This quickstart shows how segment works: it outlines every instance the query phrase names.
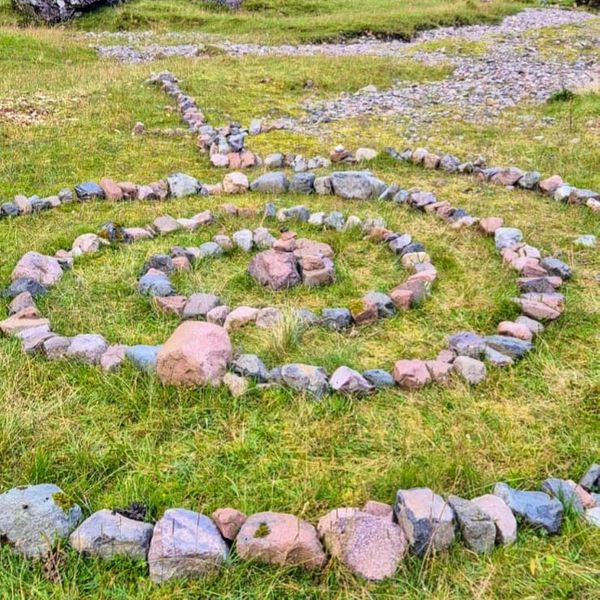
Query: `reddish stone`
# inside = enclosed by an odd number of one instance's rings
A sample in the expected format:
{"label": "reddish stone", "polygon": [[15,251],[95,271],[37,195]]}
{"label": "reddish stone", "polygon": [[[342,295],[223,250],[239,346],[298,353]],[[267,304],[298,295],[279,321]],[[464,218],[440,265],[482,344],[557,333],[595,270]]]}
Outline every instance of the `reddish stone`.
{"label": "reddish stone", "polygon": [[240,529],[247,519],[246,515],[240,511],[232,508],[220,508],[213,512],[211,516],[224,539],[230,542],[234,541],[238,534]]}
{"label": "reddish stone", "polygon": [[503,226],[504,222],[503,218],[497,217],[488,217],[480,220],[479,225],[480,229],[485,233],[489,235],[493,235],[497,229]]}
{"label": "reddish stone", "polygon": [[394,378],[397,384],[401,387],[409,389],[418,389],[431,382],[431,377],[425,361],[413,359],[414,360],[400,360],[395,363],[393,373]]}
{"label": "reddish stone", "polygon": [[271,249],[262,252],[256,255],[252,260],[248,268],[248,272],[258,283],[275,291],[291,287],[299,283],[301,279],[296,259],[291,253],[281,252]]}
{"label": "reddish stone", "polygon": [[432,379],[436,383],[443,385],[445,385],[449,383],[452,370],[453,367],[451,363],[438,360],[428,360],[426,364]]}
{"label": "reddish stone", "polygon": [[123,198],[123,191],[119,185],[110,178],[102,178],[99,183],[104,192],[106,200],[113,201],[121,201]]}
{"label": "reddish stone", "polygon": [[564,183],[562,178],[558,175],[554,175],[540,182],[539,187],[541,191],[547,194],[552,194]]}
{"label": "reddish stone", "polygon": [[498,325],[497,330],[498,334],[505,335],[528,341],[530,341],[533,337],[532,332],[524,325],[517,323],[509,321],[503,321]]}
{"label": "reddish stone", "polygon": [[174,314],[178,316],[182,316],[184,307],[187,301],[186,296],[174,296],[158,297],[158,296],[153,298],[153,302],[158,309],[169,314]]}

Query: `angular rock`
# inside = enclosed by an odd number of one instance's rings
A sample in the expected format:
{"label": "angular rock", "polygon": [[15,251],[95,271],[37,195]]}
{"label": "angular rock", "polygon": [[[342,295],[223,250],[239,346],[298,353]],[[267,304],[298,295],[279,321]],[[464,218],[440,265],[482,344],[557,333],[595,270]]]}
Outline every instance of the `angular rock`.
{"label": "angular rock", "polygon": [[167,178],[167,184],[170,195],[174,198],[181,198],[192,195],[196,195],[200,193],[202,189],[202,184],[194,177],[181,173],[174,173]]}
{"label": "angular rock", "polygon": [[58,282],[63,275],[63,271],[58,260],[52,257],[43,255],[36,252],[26,252],[17,263],[11,274],[11,279],[13,282],[20,279],[31,279],[38,282],[44,286],[51,286]]}
{"label": "angular rock", "polygon": [[236,538],[241,528],[247,519],[247,516],[241,511],[231,508],[220,508],[213,512],[211,516],[224,539],[229,542],[233,542]]}
{"label": "angular rock", "polygon": [[592,464],[580,480],[579,485],[588,491],[600,490],[600,464]]}
{"label": "angular rock", "polygon": [[94,334],[80,334],[75,336],[71,339],[71,343],[67,349],[66,356],[70,358],[74,358],[90,364],[99,364],[102,356],[108,348],[108,344],[104,338],[100,335]]}
{"label": "angular rock", "polygon": [[326,308],[322,310],[321,317],[321,323],[328,329],[336,331],[341,331],[348,328],[352,325],[352,316],[349,310],[344,308]]}
{"label": "angular rock", "polygon": [[431,383],[431,376],[425,361],[415,359],[409,360],[404,359],[396,362],[394,366],[393,375],[395,381],[400,387],[410,389],[419,389],[427,384]]}
{"label": "angular rock", "polygon": [[50,360],[55,360],[63,357],[66,355],[66,351],[71,342],[71,337],[53,336],[42,343],[42,350],[45,356]]}
{"label": "angular rock", "polygon": [[248,324],[256,322],[258,314],[258,309],[251,307],[241,306],[236,308],[227,315],[224,326],[227,331],[238,329]]}
{"label": "angular rock", "polygon": [[584,511],[583,503],[574,486],[567,481],[556,478],[547,478],[542,482],[541,487],[542,490],[554,498],[558,499],[562,504],[565,510],[571,510],[581,515]]}
{"label": "angular rock", "polygon": [[465,331],[453,335],[448,338],[448,348],[460,356],[467,356],[473,358],[479,358],[484,352],[486,344],[484,338],[474,333]]}
{"label": "angular rock", "polygon": [[461,533],[462,538],[469,549],[478,554],[488,553],[492,551],[495,545],[496,531],[496,527],[492,518],[475,503],[457,496],[451,495],[448,499],[448,503],[453,510]]}
{"label": "angular rock", "polygon": [[78,200],[83,201],[93,200],[98,199],[104,199],[104,191],[97,183],[93,182],[85,182],[75,186],[75,190]]}
{"label": "angular rock", "polygon": [[380,389],[391,387],[394,387],[395,383],[394,379],[390,373],[384,370],[380,369],[371,369],[363,373],[363,377],[375,387],[375,388]]}
{"label": "angular rock", "polygon": [[341,366],[334,372],[329,380],[329,384],[332,389],[343,394],[361,396],[368,395],[374,391],[374,386],[358,372],[346,366]]}
{"label": "angular rock", "polygon": [[125,361],[126,357],[127,346],[123,345],[114,345],[109,347],[100,359],[100,364],[103,371],[109,373],[116,371],[123,363]]}
{"label": "angular rock", "polygon": [[522,231],[516,228],[508,227],[501,227],[496,229],[494,235],[496,248],[499,250],[510,247],[523,241],[523,236]]}
{"label": "angular rock", "polygon": [[276,291],[294,286],[300,282],[301,278],[296,259],[293,254],[286,252],[279,252],[275,250],[267,250],[255,255],[249,266],[248,271],[251,276],[260,284]]}
{"label": "angular rock", "polygon": [[127,348],[126,353],[127,358],[134,364],[134,366],[140,370],[147,372],[154,372],[156,368],[157,357],[161,347],[160,345],[155,346],[147,345],[134,345]]}
{"label": "angular rock", "polygon": [[514,543],[517,538],[517,522],[511,510],[505,502],[498,496],[492,494],[488,494],[473,499],[472,502],[477,505],[480,509],[491,517],[494,522],[496,530],[496,543],[503,545],[508,545]]}
{"label": "angular rock", "polygon": [[262,360],[256,354],[241,354],[231,362],[231,370],[236,374],[254,379],[260,382],[266,382],[268,379],[268,371]]}
{"label": "angular rock", "polygon": [[477,385],[486,379],[487,375],[487,370],[484,363],[479,360],[466,356],[458,356],[453,363],[453,370],[468,383],[472,385]]}
{"label": "angular rock", "polygon": [[230,553],[226,544],[214,522],[206,516],[189,510],[175,508],[167,510],[156,524],[148,555],[150,577],[154,583],[158,583],[175,578],[189,578],[200,577],[213,573],[219,569]]}
{"label": "angular rock", "polygon": [[193,293],[188,299],[183,309],[183,319],[191,319],[206,318],[207,314],[213,309],[223,303],[221,301],[216,295],[208,293]]}
{"label": "angular rock", "polygon": [[245,252],[251,252],[253,245],[253,233],[248,229],[244,229],[235,232],[232,236],[233,241],[238,248]]}
{"label": "angular rock", "polygon": [[557,276],[564,280],[570,279],[572,275],[572,271],[570,267],[565,263],[556,258],[550,257],[546,257],[541,260],[541,265],[549,274],[553,276]]}
{"label": "angular rock", "polygon": [[271,173],[267,173],[259,177],[252,182],[250,186],[251,191],[256,192],[274,194],[286,193],[289,188],[289,181],[283,172],[275,172]]}
{"label": "angular rock", "polygon": [[226,175],[223,181],[223,189],[225,193],[230,194],[239,194],[244,193],[248,190],[249,186],[249,181],[245,174],[238,172],[231,172]]}
{"label": "angular rock", "polygon": [[325,369],[320,367],[297,363],[283,365],[281,368],[281,378],[284,383],[295,390],[308,393],[317,399],[321,399],[327,392],[329,388],[328,378]]}
{"label": "angular rock", "polygon": [[525,355],[533,349],[533,344],[529,341],[524,340],[504,335],[493,335],[485,338],[487,345],[497,351],[516,360],[522,359]]}

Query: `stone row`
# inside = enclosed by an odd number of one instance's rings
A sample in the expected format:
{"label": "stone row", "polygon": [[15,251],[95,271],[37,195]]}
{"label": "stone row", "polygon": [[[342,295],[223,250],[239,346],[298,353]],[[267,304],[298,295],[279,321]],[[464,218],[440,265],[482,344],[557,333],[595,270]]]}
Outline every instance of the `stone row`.
{"label": "stone row", "polygon": [[564,181],[560,175],[555,175],[545,178],[537,171],[526,171],[514,166],[508,167],[486,166],[484,158],[479,158],[473,161],[462,161],[456,156],[449,154],[438,154],[431,152],[424,148],[408,149],[400,152],[392,148],[386,148],[385,152],[394,158],[398,160],[422,166],[428,169],[437,169],[450,173],[459,173],[472,175],[479,181],[491,183],[507,187],[540,192],[556,201],[574,205],[585,205],[596,213],[600,213],[600,192],[588,189],[577,188]]}
{"label": "stone row", "polygon": [[593,464],[579,482],[555,478],[544,479],[539,490],[518,490],[500,481],[490,493],[470,499],[450,495],[445,499],[427,487],[398,490],[393,505],[371,499],[362,507],[339,507],[325,514],[315,525],[292,514],[269,511],[248,516],[235,508],[218,508],[210,516],[182,508],[167,509],[156,523],[146,522],[146,509],[136,502],[127,509],[101,509],[82,521],[84,512],[57,485],[45,484],[17,487],[0,494],[0,542],[11,546],[15,553],[31,559],[45,558],[55,546],[68,538],[71,548],[85,557],[112,559],[119,557],[147,561],[150,579],[157,584],[174,578],[187,579],[214,575],[224,568],[234,551],[241,560],[284,568],[297,567],[312,571],[325,568],[330,557],[335,559],[353,574],[370,581],[381,581],[396,575],[402,562],[409,553],[426,559],[445,552],[460,540],[468,550],[479,555],[489,554],[495,547],[514,544],[522,527],[553,534],[559,534],[565,513],[570,513],[591,526],[600,527],[600,465]]}
{"label": "stone row", "polygon": [[[323,367],[300,364],[282,365],[277,382],[320,398],[329,390],[358,395],[395,384],[404,389],[417,389],[431,383],[448,384],[452,372],[470,384],[478,384],[488,376],[485,361],[496,367],[507,366],[522,358],[533,348],[532,339],[544,330],[541,321],[554,321],[564,311],[564,296],[555,290],[572,275],[569,266],[554,257],[543,257],[538,249],[525,243],[521,230],[504,226],[501,217],[490,217],[480,220],[445,202],[439,202],[432,192],[402,190],[397,184],[388,185],[366,172],[345,171],[318,178],[324,183],[305,192],[332,193],[347,199],[374,198],[433,214],[457,229],[476,226],[483,232],[494,236],[496,247],[506,263],[521,275],[517,281],[522,294],[514,300],[524,314],[514,321],[503,321],[498,326],[496,334],[484,337],[472,332],[460,332],[448,338],[448,347],[433,360],[401,359],[395,363],[392,375],[383,369],[375,369],[368,376],[343,365],[329,378]],[[74,357],[110,370],[122,363],[127,356],[143,369],[156,370],[164,384],[196,386],[221,383],[232,360],[231,345],[226,329],[212,323],[184,322],[162,347],[109,345],[101,335],[81,334],[69,339],[51,332],[49,321],[41,317],[32,298],[60,280],[65,268],[70,268],[75,257],[98,250],[104,245],[116,240],[126,241],[154,236],[150,228],[110,228],[104,232],[104,238],[94,233],[83,234],[76,239],[70,251],[59,250],[54,258],[34,252],[25,253],[12,272],[12,284],[3,292],[14,299],[9,308],[10,317],[0,323],[0,330],[6,335],[15,335],[20,338],[25,351],[43,351],[49,358]],[[386,242],[394,253],[401,255],[404,265],[416,271],[414,278],[428,284],[435,279],[436,272],[423,248],[405,235],[386,230],[385,223],[371,219],[368,230],[371,237]],[[238,193],[247,189],[278,194],[291,188],[295,179],[307,174],[296,174],[291,184],[283,173],[266,173],[250,184],[231,190]],[[154,223],[157,231],[164,233],[212,222],[212,215],[206,211],[190,219],[157,218]],[[207,193],[207,187],[188,175],[177,174],[166,179],[170,188],[182,193],[181,183],[185,182],[189,194]],[[305,207],[278,210],[270,203],[264,211],[285,221],[288,217],[315,218]],[[415,291],[410,286],[383,306],[412,306]],[[244,174],[231,172],[224,180],[223,189],[228,189],[227,180],[235,175],[239,183]],[[221,354],[210,353],[210,346],[217,342],[222,350]],[[244,320],[251,321],[259,315],[254,309],[245,315]],[[143,358],[140,363],[136,358],[140,352]],[[248,382],[238,382],[244,389]],[[372,309],[363,303],[362,310]]]}

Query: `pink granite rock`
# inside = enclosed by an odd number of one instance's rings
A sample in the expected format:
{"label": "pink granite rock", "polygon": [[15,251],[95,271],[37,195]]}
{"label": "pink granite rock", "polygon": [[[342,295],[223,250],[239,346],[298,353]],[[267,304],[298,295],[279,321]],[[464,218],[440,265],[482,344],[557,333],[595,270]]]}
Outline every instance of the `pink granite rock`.
{"label": "pink granite rock", "polygon": [[220,508],[213,512],[211,516],[224,539],[230,542],[234,541],[238,534],[240,529],[246,521],[247,517],[243,512],[232,508]]}
{"label": "pink granite rock", "polygon": [[291,253],[285,252],[279,252],[275,250],[266,250],[255,255],[250,264],[248,270],[249,273],[258,283],[275,291],[291,287],[299,283],[301,279],[296,259]]}
{"label": "pink granite rock", "polygon": [[414,360],[400,360],[395,363],[393,372],[393,376],[397,384],[401,387],[409,389],[418,389],[430,383],[432,379],[425,361],[413,359]]}
{"label": "pink granite rock", "polygon": [[99,185],[103,189],[105,196],[106,200],[113,201],[121,201],[123,198],[123,191],[117,183],[111,179],[105,177],[100,180]]}
{"label": "pink granite rock", "polygon": [[530,341],[533,337],[533,335],[529,328],[522,324],[510,321],[503,321],[498,325],[497,330],[498,334],[505,335],[528,341]]}
{"label": "pink granite rock", "polygon": [[11,274],[11,281],[23,278],[30,278],[46,286],[54,285],[63,275],[63,271],[58,260],[54,257],[46,256],[36,252],[26,252],[17,263]]}

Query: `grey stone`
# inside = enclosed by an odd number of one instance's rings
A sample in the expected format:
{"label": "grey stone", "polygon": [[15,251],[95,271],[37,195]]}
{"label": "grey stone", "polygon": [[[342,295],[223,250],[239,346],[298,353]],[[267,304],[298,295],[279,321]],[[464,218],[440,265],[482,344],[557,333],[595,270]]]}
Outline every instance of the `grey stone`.
{"label": "grey stone", "polygon": [[458,158],[452,155],[446,154],[440,158],[439,168],[444,171],[452,173],[459,171],[460,162]]}
{"label": "grey stone", "polygon": [[60,488],[51,483],[14,488],[0,495],[0,543],[10,544],[14,551],[29,558],[41,557],[49,554],[57,541],[68,536],[83,516],[80,507],[70,501]]}
{"label": "grey stone", "polygon": [[165,276],[146,274],[139,279],[138,284],[138,288],[139,292],[145,295],[163,297],[172,295],[175,293],[175,289],[169,279]]}
{"label": "grey stone", "polygon": [[486,345],[484,352],[485,359],[494,367],[502,367],[509,366],[514,364],[514,360],[510,357],[498,351],[491,347]]}
{"label": "grey stone", "polygon": [[563,508],[562,504],[558,500],[551,498],[547,493],[536,491],[526,491],[516,490],[512,488],[505,483],[497,483],[494,488],[494,494],[500,497],[506,503],[516,516],[532,527],[544,529],[550,533],[558,533],[562,522]]}
{"label": "grey stone", "polygon": [[154,255],[147,259],[144,264],[141,271],[141,275],[145,275],[150,269],[155,269],[161,271],[166,274],[172,273],[175,269],[171,256],[162,254],[160,255]]}
{"label": "grey stone", "polygon": [[8,201],[7,203],[3,203],[0,207],[0,217],[14,217],[19,215],[19,209],[17,205]]}
{"label": "grey stone", "polygon": [[563,184],[558,187],[554,191],[552,195],[553,199],[559,202],[566,202],[569,198],[574,189],[573,187],[567,184]]}
{"label": "grey stone", "polygon": [[150,578],[157,583],[176,578],[189,578],[200,577],[213,573],[219,569],[230,553],[226,544],[214,522],[206,516],[189,510],[176,508],[167,510],[156,524],[148,555]]}
{"label": "grey stone", "polygon": [[267,307],[259,310],[256,321],[256,327],[264,329],[269,328],[274,326],[281,322],[283,318],[283,313],[280,309],[272,307]]}
{"label": "grey stone", "polygon": [[487,346],[515,360],[521,359],[529,352],[533,349],[533,344],[529,341],[523,340],[509,336],[501,335],[493,335],[485,338]]}
{"label": "grey stone", "polygon": [[537,188],[541,180],[541,176],[539,172],[535,171],[531,171],[526,173],[518,180],[517,185],[522,188],[531,190]]}
{"label": "grey stone", "polygon": [[487,370],[484,363],[477,359],[466,356],[458,355],[453,363],[453,370],[467,382],[472,385],[477,385],[486,379],[487,375]]}
{"label": "grey stone", "polygon": [[584,508],[582,501],[575,488],[570,482],[556,478],[547,478],[542,482],[541,487],[542,491],[559,500],[562,504],[565,510],[572,510],[579,514],[583,514]]}
{"label": "grey stone", "polygon": [[243,229],[233,233],[232,238],[234,242],[238,248],[245,252],[251,252],[253,245],[253,233],[248,229]]}
{"label": "grey stone", "polygon": [[43,342],[42,348],[45,355],[49,360],[53,360],[61,358],[65,356],[67,349],[71,343],[71,337],[53,336]]}
{"label": "grey stone", "polygon": [[105,509],[93,514],[80,525],[70,536],[70,544],[77,551],[87,556],[100,557],[106,559],[111,559],[117,556],[126,556],[133,559],[146,559],[153,531],[153,525],[128,518],[109,510]]}
{"label": "grey stone", "polygon": [[268,371],[262,360],[256,354],[242,354],[233,360],[230,366],[231,370],[236,374],[254,379],[260,382],[264,382],[268,380],[269,376]]}
{"label": "grey stone", "polygon": [[545,329],[542,323],[531,318],[526,316],[521,315],[514,321],[517,323],[525,326],[531,331],[534,336],[542,333]]}
{"label": "grey stone", "polygon": [[463,499],[457,496],[451,495],[448,499],[448,503],[453,510],[463,539],[469,549],[479,554],[487,553],[493,550],[495,544],[496,534],[496,527],[492,518],[474,503],[468,500]]}
{"label": "grey stone", "polygon": [[208,293],[193,293],[188,299],[183,310],[183,319],[192,319],[205,318],[210,311],[216,307],[220,306],[222,303],[218,296]]}
{"label": "grey stone", "polygon": [[259,177],[252,182],[250,186],[251,191],[256,192],[274,194],[286,193],[289,188],[289,181],[283,172],[275,172],[271,173],[267,173]]}
{"label": "grey stone", "polygon": [[448,348],[454,351],[457,355],[468,356],[472,358],[479,358],[484,353],[486,345],[484,338],[472,332],[468,332],[460,332],[449,337],[448,342]]}
{"label": "grey stone", "polygon": [[572,275],[572,270],[567,264],[562,261],[553,257],[546,257],[541,260],[540,264],[543,268],[547,270],[550,275],[560,277],[564,280],[570,279]]}
{"label": "grey stone", "polygon": [[374,386],[358,372],[346,366],[341,366],[334,372],[329,380],[329,386],[335,391],[348,395],[364,396],[374,392]]}
{"label": "grey stone", "polygon": [[512,246],[523,241],[523,236],[522,231],[516,228],[508,227],[499,227],[494,234],[496,248],[499,250]]}
{"label": "grey stone", "polygon": [[377,307],[378,318],[388,318],[393,316],[396,312],[395,306],[391,298],[386,294],[379,292],[371,291],[364,295],[362,299],[364,304]]}
{"label": "grey stone", "polygon": [[178,172],[171,175],[167,178],[167,182],[170,195],[175,198],[182,198],[187,196],[196,195],[200,193],[203,185],[194,177],[183,173]]}
{"label": "grey stone", "polygon": [[597,243],[597,237],[592,234],[588,234],[577,237],[574,241],[575,245],[585,247],[595,247]]}
{"label": "grey stone", "polygon": [[314,187],[315,175],[311,173],[296,173],[290,183],[289,189],[290,193],[303,194],[311,194],[315,192]]}
{"label": "grey stone", "polygon": [[77,197],[80,201],[85,201],[99,199],[103,199],[105,196],[104,190],[97,183],[93,182],[85,182],[75,186],[75,190]]}
{"label": "grey stone", "polygon": [[162,346],[160,345],[153,346],[149,345],[135,345],[127,348],[126,353],[127,358],[140,370],[147,372],[154,372],[156,368],[157,356],[159,351]]}
{"label": "grey stone", "polygon": [[337,211],[333,211],[327,215],[324,219],[323,224],[328,227],[340,231],[344,228],[345,223],[343,214]]}
{"label": "grey stone", "polygon": [[380,369],[371,369],[363,373],[363,377],[368,381],[373,384],[376,388],[381,389],[390,387],[394,387],[395,383],[394,379],[390,373],[384,370]]}
{"label": "grey stone", "polygon": [[366,172],[362,171],[345,171],[341,172],[333,172],[331,175],[331,180],[333,191],[336,195],[344,199],[354,199],[365,200],[379,197],[387,187],[385,183]]}
{"label": "grey stone", "polygon": [[454,515],[451,507],[438,495],[428,488],[412,488],[414,489],[398,490],[394,509],[398,522],[404,531],[407,537],[412,550],[415,554],[422,556],[430,552],[443,551],[448,549],[454,540],[455,534]]}
{"label": "grey stone", "polygon": [[283,154],[279,153],[273,153],[266,156],[264,160],[265,167],[268,169],[272,169],[279,168],[283,167],[284,158]]}
{"label": "grey stone", "polygon": [[578,484],[588,491],[600,490],[600,464],[592,464],[580,480]]}
{"label": "grey stone", "polygon": [[281,367],[281,378],[283,382],[294,389],[307,392],[317,399],[321,399],[327,392],[329,388],[327,373],[322,367],[313,366],[299,363],[293,363],[291,364],[286,364]]}
{"label": "grey stone", "polygon": [[307,223],[310,217],[310,213],[309,209],[302,205],[298,205],[283,209],[286,218],[299,220]]}
{"label": "grey stone", "polygon": [[75,336],[71,339],[71,343],[67,349],[66,356],[77,359],[90,364],[99,364],[102,355],[108,348],[108,344],[102,336],[97,334],[80,334]]}
{"label": "grey stone", "polygon": [[263,213],[265,218],[275,218],[276,216],[277,211],[276,207],[274,203],[269,202],[265,204],[264,209],[264,213]]}
{"label": "grey stone", "polygon": [[322,310],[321,317],[321,323],[329,329],[339,331],[347,328],[352,325],[352,316],[349,310],[344,308],[326,308]]}
{"label": "grey stone", "polygon": [[16,334],[16,336],[21,340],[22,350],[26,353],[32,353],[41,350],[45,341],[55,336],[55,334],[50,331],[48,325],[42,325],[35,327],[31,327]]}
{"label": "grey stone", "polygon": [[221,256],[224,252],[223,248],[219,244],[212,242],[205,242],[199,246],[199,258]]}
{"label": "grey stone", "polygon": [[69,20],[81,13],[83,10],[87,10],[105,5],[116,4],[119,0],[13,0],[14,6],[21,11],[31,16],[49,23],[56,23]]}
{"label": "grey stone", "polygon": [[333,193],[332,181],[330,176],[321,176],[315,178],[314,182],[314,186],[315,192],[319,195],[329,195]]}

